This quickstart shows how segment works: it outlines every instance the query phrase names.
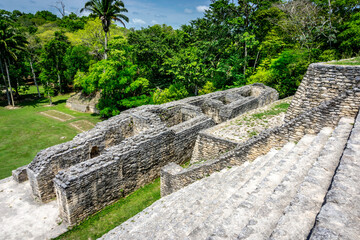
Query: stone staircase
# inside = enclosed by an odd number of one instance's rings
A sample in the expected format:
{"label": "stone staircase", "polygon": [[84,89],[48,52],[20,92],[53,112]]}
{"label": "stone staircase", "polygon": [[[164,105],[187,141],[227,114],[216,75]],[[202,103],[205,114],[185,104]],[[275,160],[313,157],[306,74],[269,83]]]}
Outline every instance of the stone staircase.
{"label": "stone staircase", "polygon": [[[290,142],[280,149],[273,149],[265,155],[258,158],[251,163],[247,162],[240,166],[224,169],[194,183],[178,191],[159,200],[143,211],[103,236],[102,239],[307,239],[314,230],[315,235],[324,236],[316,229],[324,229],[325,219],[329,212],[321,209],[325,197],[332,182],[335,171],[342,156],[353,126],[353,119],[342,118],[335,130],[331,128],[323,128],[318,135],[306,135],[297,143]],[[360,144],[359,138],[353,141],[353,145]],[[319,213],[318,220],[314,229],[315,221]],[[333,195],[325,198],[334,199]],[[353,170],[354,175],[360,171]],[[313,239],[328,239],[319,237]],[[359,160],[356,166],[359,168]]]}

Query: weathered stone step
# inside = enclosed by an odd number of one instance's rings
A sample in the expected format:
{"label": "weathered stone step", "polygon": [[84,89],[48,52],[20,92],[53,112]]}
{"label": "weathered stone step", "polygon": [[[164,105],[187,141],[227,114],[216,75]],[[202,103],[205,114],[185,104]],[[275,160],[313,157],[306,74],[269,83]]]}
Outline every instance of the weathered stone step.
{"label": "weathered stone step", "polygon": [[[213,223],[218,221],[220,218],[224,218],[229,215],[233,213],[234,208],[244,199],[248,196],[250,192],[254,190],[258,184],[278,163],[282,158],[291,152],[295,145],[294,143],[288,143],[276,154],[263,163],[261,167],[253,170],[252,177],[250,178],[242,184],[238,183],[239,186],[237,191],[235,192],[229,197],[226,200],[221,206],[219,205],[216,207],[212,207],[208,213],[208,217],[200,219],[193,229],[189,234],[190,238],[203,238],[207,236],[207,231],[210,231],[212,229],[208,229]],[[300,146],[304,143],[300,142],[299,144]]]}
{"label": "weathered stone step", "polygon": [[307,175],[298,190],[296,196],[284,211],[283,215],[273,230],[271,237],[273,239],[306,239],[310,231],[314,224],[316,216],[319,212],[325,196],[330,184],[335,171],[345,147],[350,132],[353,126],[351,124],[354,120],[342,118],[320,155],[313,164],[307,174]]}
{"label": "weathered stone step", "polygon": [[[168,230],[171,220],[176,218],[177,234],[182,230],[179,229],[185,229],[190,225],[186,225],[182,228],[178,225],[182,223],[181,217],[187,218],[198,217],[200,207],[207,207],[216,204],[216,200],[222,197],[221,195],[232,193],[236,190],[235,188],[238,182],[251,177],[253,170],[261,167],[279,151],[271,150],[267,155],[258,158],[250,164],[249,163],[245,163],[241,166],[232,167],[229,171],[225,171],[220,180],[215,182],[214,179],[220,178],[215,174],[205,179],[198,181],[194,184],[190,185],[188,188],[180,190],[181,192],[176,193],[163,204],[162,208],[168,208],[165,212],[160,210],[155,214],[137,224],[131,232],[132,236],[141,239],[141,234],[143,231],[143,225],[151,229],[151,225],[157,228],[157,231],[152,234],[161,233]],[[190,215],[194,212],[198,214],[195,216]],[[183,209],[180,211],[177,209]]]}
{"label": "weathered stone step", "polygon": [[[254,173],[257,169],[261,168],[275,156],[279,152],[273,149],[268,154],[263,157],[258,158],[252,163],[248,166],[244,168],[237,168],[235,172],[231,173],[233,176],[228,180],[226,180],[219,185],[214,187],[216,192],[209,190],[202,193],[200,198],[193,204],[187,204],[186,209],[183,213],[176,217],[177,221],[176,225],[177,233],[181,238],[185,237],[193,230],[194,226],[200,223],[210,215],[214,215],[214,209],[216,209],[224,207],[226,202],[232,195],[237,193],[242,188],[242,183],[247,182],[247,179],[251,178]],[[161,237],[160,230],[155,236],[155,238]],[[289,144],[286,149],[291,148],[288,146],[293,146],[293,144]],[[166,231],[166,228],[162,230]],[[229,175],[228,173],[225,175]]]}
{"label": "weathered stone step", "polygon": [[[334,132],[331,128],[324,128],[317,136],[305,135],[297,144],[291,143],[286,144],[281,150],[272,150],[266,155],[258,158],[253,162],[221,170],[182,189],[161,199],[140,213],[107,234],[101,239],[270,239],[302,239],[307,238],[313,225],[343,150],[352,127],[350,119],[342,118]],[[340,165],[338,178],[343,181],[332,188],[349,189],[341,184],[354,184],[353,179],[347,179],[339,173],[344,170],[356,175],[354,179],[358,181],[359,162],[347,160],[351,167]],[[339,206],[329,206],[330,212],[326,209],[319,216],[318,221],[322,220],[322,226],[319,222],[318,232],[314,232],[313,236],[316,240],[328,233],[324,231],[325,216],[338,213]],[[329,199],[334,198],[337,202],[344,201],[345,215],[352,224],[352,229],[356,224],[356,214],[351,215],[350,207],[353,202],[349,202],[335,192]],[[360,195],[360,190],[354,187],[342,194]],[[354,144],[360,148],[360,140],[354,140]],[[358,232],[354,230],[351,236]],[[355,201],[360,202],[360,198]]]}
{"label": "weathered stone step", "polygon": [[246,226],[241,230],[238,236],[238,239],[267,239],[270,235],[276,225],[284,210],[289,204],[296,194],[298,188],[303,181],[307,173],[321,153],[325,144],[326,144],[333,130],[332,128],[324,128],[316,137],[312,144],[297,162],[290,170],[263,205],[248,222]]}
{"label": "weathered stone step", "polygon": [[360,115],[358,115],[356,122],[351,134],[345,150],[341,158],[340,163],[335,175],[329,191],[326,196],[326,201],[316,219],[316,224],[312,231],[312,235],[310,236],[310,240],[319,240],[323,239],[332,240],[339,239],[354,240],[358,240],[360,235],[360,173]]}
{"label": "weathered stone step", "polygon": [[203,229],[196,234],[192,233],[189,237],[193,239],[205,238],[205,235],[215,239],[218,238],[225,238],[229,239],[236,238],[241,229],[246,226],[247,222],[264,203],[265,201],[281,182],[293,165],[297,163],[301,158],[301,157],[306,155],[307,149],[311,147],[316,137],[312,135],[305,135],[292,150],[292,151],[280,160],[276,165],[257,185],[255,189],[251,191],[249,195],[241,200],[238,205],[233,208],[232,214],[224,218],[218,219],[218,222],[207,222]]}
{"label": "weathered stone step", "polygon": [[[232,176],[231,172],[232,173],[239,167],[234,167],[230,169],[226,168],[220,171],[221,172],[216,172],[209,177],[208,178],[204,178],[190,185],[185,188],[181,189],[175,193],[164,197],[153,204],[141,212],[130,219],[120,226],[122,231],[121,232],[122,238],[127,239],[132,235],[128,235],[132,230],[140,228],[141,229],[143,225],[148,225],[155,221],[154,218],[159,215],[163,215],[163,209],[166,209],[166,213],[170,213],[170,211],[174,211],[174,203],[184,203],[184,201],[194,198],[199,197],[197,194],[193,194],[193,192],[199,192],[199,189],[202,189],[204,185],[209,187],[213,184],[218,184],[218,182],[223,180],[225,172],[228,176]],[[245,167],[249,164],[247,163],[240,167]]]}
{"label": "weathered stone step", "polygon": [[[194,198],[199,198],[203,192],[199,191],[199,189],[207,190],[209,189],[203,189],[203,185],[214,188],[221,192],[222,188],[235,180],[235,176],[244,179],[247,175],[247,178],[251,177],[251,173],[258,168],[261,168],[268,161],[273,158],[278,151],[272,149],[269,153],[256,159],[256,160],[251,163],[247,162],[240,166],[236,166],[229,169],[224,169],[221,171],[213,174],[209,177],[200,180],[182,189],[177,192],[167,196],[154,203],[154,204],[121,225],[116,229],[117,235],[111,234],[113,231],[106,235],[106,238],[112,237],[123,239],[144,239],[140,234],[135,234],[139,229],[144,233],[144,229],[148,229],[150,228],[149,224],[156,223],[156,228],[160,228],[162,226],[169,228],[169,223],[165,221],[166,222],[162,225],[156,217],[159,216],[165,219],[165,215],[172,214],[179,209],[189,206],[186,200]],[[288,144],[285,150],[291,148],[292,144]],[[149,237],[150,235],[154,233],[146,233],[145,238]],[[214,182],[215,180],[218,187],[211,186]],[[177,208],[173,207],[175,203],[179,204]],[[218,185],[218,180],[222,180],[220,185]],[[232,174],[235,172],[236,170],[236,174]]]}

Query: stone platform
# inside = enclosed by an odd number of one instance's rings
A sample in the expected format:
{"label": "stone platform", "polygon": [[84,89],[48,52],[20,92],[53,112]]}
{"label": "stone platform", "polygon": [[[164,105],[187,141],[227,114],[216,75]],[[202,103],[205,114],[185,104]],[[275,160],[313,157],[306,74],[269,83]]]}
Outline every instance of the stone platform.
{"label": "stone platform", "polygon": [[0,239],[8,240],[31,239],[37,239],[41,240],[54,238],[67,231],[68,225],[59,218],[59,209],[55,200],[45,204],[36,202],[31,195],[31,188],[29,182],[19,183],[15,182],[12,178],[7,178],[0,181]]}

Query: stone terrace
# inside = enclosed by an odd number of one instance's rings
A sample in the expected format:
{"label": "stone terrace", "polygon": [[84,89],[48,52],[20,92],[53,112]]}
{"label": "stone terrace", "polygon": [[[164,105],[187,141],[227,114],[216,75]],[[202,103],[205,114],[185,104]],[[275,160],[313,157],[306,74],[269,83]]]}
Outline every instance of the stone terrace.
{"label": "stone terrace", "polygon": [[191,160],[191,164],[197,163],[206,160],[213,159],[218,156],[235,148],[240,143],[245,142],[255,135],[257,135],[264,130],[280,126],[284,123],[285,113],[293,97],[290,97],[285,99],[279,100],[265,106],[249,111],[230,120],[201,131],[199,134],[196,142]]}

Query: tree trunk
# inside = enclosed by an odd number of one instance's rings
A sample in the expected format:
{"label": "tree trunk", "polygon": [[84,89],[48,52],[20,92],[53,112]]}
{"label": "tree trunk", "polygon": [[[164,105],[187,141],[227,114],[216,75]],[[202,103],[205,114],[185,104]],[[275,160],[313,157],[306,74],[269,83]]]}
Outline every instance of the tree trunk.
{"label": "tree trunk", "polygon": [[244,53],[244,65],[243,69],[244,73],[244,78],[246,78],[246,74],[247,62],[247,48],[246,39],[245,41],[245,46],[244,50],[245,48]]}
{"label": "tree trunk", "polygon": [[[52,101],[50,91],[48,90],[48,94],[50,103],[50,105],[52,105]],[[48,88],[49,89],[49,85],[47,81],[46,85],[47,83],[47,90]]]}
{"label": "tree trunk", "polygon": [[36,80],[36,75],[34,71],[32,61],[30,57],[29,60],[29,61],[31,68],[34,80],[36,87],[37,87],[38,97],[41,98],[41,93],[40,95],[39,87]]}
{"label": "tree trunk", "polygon": [[60,93],[62,93],[61,80],[59,72],[57,72],[58,80],[59,85],[60,89],[60,91],[59,89]]}
{"label": "tree trunk", "polygon": [[9,73],[8,66],[6,60],[5,61],[5,66],[7,74],[8,81],[10,89],[10,93],[12,104],[12,106],[15,106],[14,101],[12,90],[10,78]]}
{"label": "tree trunk", "polygon": [[105,31],[105,45],[104,43],[105,50],[104,59],[107,59],[107,46],[108,38],[107,33],[109,32]]}
{"label": "tree trunk", "polygon": [[12,105],[11,104],[8,88],[6,83],[6,79],[5,74],[3,68],[1,58],[0,60],[0,64],[1,72],[3,77],[5,90],[6,90],[6,94],[8,102],[8,105]]}
{"label": "tree trunk", "polygon": [[259,50],[257,54],[257,55],[254,65],[254,71],[256,68],[257,62],[259,58],[260,50]]}
{"label": "tree trunk", "polygon": [[61,80],[59,72],[58,62],[56,65],[56,67],[58,80],[59,86],[60,90],[59,88],[60,94],[62,93]]}

